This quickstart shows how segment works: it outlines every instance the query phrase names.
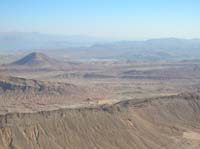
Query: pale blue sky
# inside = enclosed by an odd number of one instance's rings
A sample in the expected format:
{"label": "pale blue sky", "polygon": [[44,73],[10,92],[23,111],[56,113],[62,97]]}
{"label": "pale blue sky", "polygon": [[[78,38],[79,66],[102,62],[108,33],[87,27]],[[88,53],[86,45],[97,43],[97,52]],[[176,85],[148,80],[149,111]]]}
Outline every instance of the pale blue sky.
{"label": "pale blue sky", "polygon": [[30,32],[36,32],[57,34],[70,35],[83,35],[101,37],[123,39],[144,39],[149,38],[170,37],[193,38],[200,38],[200,0],[0,0],[0,31],[3,32],[11,31]]}

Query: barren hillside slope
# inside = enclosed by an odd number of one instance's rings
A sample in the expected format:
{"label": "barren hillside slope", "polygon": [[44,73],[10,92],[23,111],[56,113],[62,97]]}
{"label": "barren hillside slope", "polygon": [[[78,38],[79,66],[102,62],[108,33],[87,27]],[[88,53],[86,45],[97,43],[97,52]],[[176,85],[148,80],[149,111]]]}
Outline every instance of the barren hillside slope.
{"label": "barren hillside slope", "polygon": [[10,148],[19,149],[31,149],[35,148],[48,149],[53,148],[64,149],[62,148],[71,149],[119,149],[124,148],[128,149],[137,148],[200,148],[200,103],[199,96],[195,94],[186,94],[188,95],[183,95],[146,99],[138,101],[132,100],[120,102],[111,106],[101,106],[94,108],[62,109],[53,111],[47,111],[29,114],[17,113],[2,115],[0,118],[0,147],[6,149]]}

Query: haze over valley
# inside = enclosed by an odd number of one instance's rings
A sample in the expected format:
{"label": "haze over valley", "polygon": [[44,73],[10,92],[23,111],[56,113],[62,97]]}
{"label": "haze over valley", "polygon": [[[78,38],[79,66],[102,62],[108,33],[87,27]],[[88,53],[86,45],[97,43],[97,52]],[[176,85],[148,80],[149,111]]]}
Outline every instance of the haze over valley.
{"label": "haze over valley", "polygon": [[147,40],[135,41],[123,41],[109,40],[98,38],[83,36],[77,36],[71,37],[55,35],[51,35],[38,33],[6,32],[8,33],[0,33],[0,48],[2,54],[12,56],[13,52],[20,54],[26,53],[27,54],[33,51],[42,52],[52,56],[55,55],[63,59],[72,60],[83,60],[88,61],[97,59],[98,60],[124,60],[139,61],[159,61],[163,60],[165,61],[174,60],[172,61],[184,60],[199,59],[200,55],[199,49],[200,47],[200,39],[191,39],[169,38],[151,39]]}
{"label": "haze over valley", "polygon": [[119,1],[114,0],[104,1],[88,0],[82,1],[78,0],[74,1],[57,0],[57,1],[23,0],[19,1],[4,1],[0,2],[0,99],[0,149],[200,149],[200,42],[199,1],[192,0],[188,1],[171,0],[167,1],[147,0],[135,1],[131,0]]}

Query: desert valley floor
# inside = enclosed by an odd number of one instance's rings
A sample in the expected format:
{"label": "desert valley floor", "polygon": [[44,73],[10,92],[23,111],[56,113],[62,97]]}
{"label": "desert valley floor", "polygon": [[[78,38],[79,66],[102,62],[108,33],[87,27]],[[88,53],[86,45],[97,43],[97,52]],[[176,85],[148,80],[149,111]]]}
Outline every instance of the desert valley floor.
{"label": "desert valley floor", "polygon": [[116,61],[94,62],[61,62],[51,58],[41,53],[32,53],[27,56],[12,63],[0,65],[0,148],[11,149],[25,149],[29,148],[54,149],[107,149],[160,148],[180,149],[189,148],[200,149],[200,61],[158,62],[140,62]]}

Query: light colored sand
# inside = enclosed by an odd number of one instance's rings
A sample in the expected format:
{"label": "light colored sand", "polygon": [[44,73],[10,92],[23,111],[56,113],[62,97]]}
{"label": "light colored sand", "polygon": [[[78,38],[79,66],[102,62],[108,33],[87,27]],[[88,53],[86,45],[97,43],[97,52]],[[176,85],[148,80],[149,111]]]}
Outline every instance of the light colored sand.
{"label": "light colored sand", "polygon": [[183,138],[195,140],[199,140],[200,142],[200,134],[195,132],[190,131],[188,132],[184,132],[183,134]]}

